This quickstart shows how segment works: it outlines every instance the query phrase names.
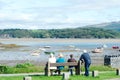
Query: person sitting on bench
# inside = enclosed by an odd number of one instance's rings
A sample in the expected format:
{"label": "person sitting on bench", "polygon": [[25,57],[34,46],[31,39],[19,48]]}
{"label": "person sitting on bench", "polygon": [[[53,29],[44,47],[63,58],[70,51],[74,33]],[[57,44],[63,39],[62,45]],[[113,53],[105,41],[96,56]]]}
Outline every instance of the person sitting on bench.
{"label": "person sitting on bench", "polygon": [[[67,62],[75,62],[77,61],[73,58],[73,54],[70,54],[70,57]],[[73,74],[73,68],[75,67],[76,69],[76,66],[69,66],[69,70],[71,74],[72,76]]]}
{"label": "person sitting on bench", "polygon": [[[64,63],[65,61],[65,60],[62,53],[61,53],[57,56],[59,57],[56,61],[56,63]],[[57,66],[57,70],[54,72],[58,72],[59,76],[61,74],[61,70],[65,69],[64,68],[64,66]]]}
{"label": "person sitting on bench", "polygon": [[[54,53],[51,53],[49,59],[47,60],[51,63],[56,63],[56,59],[54,55],[52,54]],[[52,76],[53,74],[53,70],[56,70],[58,68],[54,67],[50,67],[50,71]]]}

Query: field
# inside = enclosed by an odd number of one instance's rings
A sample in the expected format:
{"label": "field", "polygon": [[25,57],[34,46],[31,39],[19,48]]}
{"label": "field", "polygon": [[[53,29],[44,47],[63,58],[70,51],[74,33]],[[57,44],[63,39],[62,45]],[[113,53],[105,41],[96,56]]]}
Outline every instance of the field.
{"label": "field", "polygon": [[[0,80],[24,80],[22,79],[26,76],[28,76],[32,77],[32,80],[62,80],[62,75],[59,76],[55,74],[55,75],[48,77],[49,76],[44,76],[44,67],[40,66],[42,67],[33,66],[29,64],[20,64],[22,65],[18,65],[15,67],[7,67],[7,70],[6,71],[1,73],[0,76]],[[101,80],[115,78],[120,78],[120,76],[117,76],[116,73],[116,69],[114,68],[109,67],[111,66],[91,66],[90,69],[90,76],[88,77],[83,76],[84,70],[84,68],[83,65],[81,69],[82,73],[81,75],[76,75],[70,76],[70,80]],[[92,76],[91,72],[94,70],[98,70],[99,72],[98,76],[96,77],[92,77]],[[64,69],[63,74],[64,72],[68,72],[67,69],[67,67],[65,67],[65,71]],[[40,74],[33,74],[35,73],[42,73]],[[27,74],[24,74],[25,73]]]}
{"label": "field", "polygon": [[[102,80],[109,79],[107,80],[114,78],[120,78],[120,76],[117,76],[115,73],[115,71],[111,71],[107,72],[102,72],[98,74],[100,75],[96,77],[92,77],[92,75],[91,75],[88,77],[86,77],[82,75],[78,76],[80,75],[76,75],[70,76],[70,79],[68,80]],[[29,77],[32,77],[32,80],[62,80],[62,76],[52,76],[48,77],[43,75],[34,75]],[[0,77],[0,80],[24,80],[22,79],[26,76],[9,76],[5,77]]]}

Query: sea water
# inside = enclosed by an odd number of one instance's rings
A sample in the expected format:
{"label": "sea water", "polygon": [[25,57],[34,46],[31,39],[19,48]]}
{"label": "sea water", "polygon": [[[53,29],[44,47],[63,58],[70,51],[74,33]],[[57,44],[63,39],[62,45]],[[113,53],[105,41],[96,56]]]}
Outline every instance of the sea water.
{"label": "sea water", "polygon": [[[47,61],[47,60],[49,56],[48,54],[45,54],[45,52],[53,52],[55,53],[55,57],[57,57],[59,53],[63,53],[64,57],[67,59],[68,59],[70,54],[74,54],[74,56],[76,59],[80,59],[79,58],[82,53],[82,50],[86,49],[90,54],[90,55],[94,55],[93,54],[91,51],[98,47],[100,47],[104,45],[108,46],[104,49],[104,50],[102,54],[98,54],[98,53],[95,55],[101,55],[103,56],[107,54],[112,54],[117,53],[119,54],[120,52],[116,50],[114,50],[113,51],[112,46],[117,45],[115,46],[120,46],[120,43],[118,42],[103,42],[105,43],[99,42],[72,42],[73,41],[69,42],[48,42],[50,41],[44,42],[29,40],[30,41],[24,40],[26,41],[22,40],[17,41],[15,40],[11,41],[7,40],[9,41],[1,41],[1,43],[8,44],[15,44],[25,46],[23,47],[18,48],[4,49],[0,49],[0,60],[26,60],[41,61]],[[33,52],[41,48],[45,50],[43,51],[38,52],[40,53],[40,54],[36,56],[31,55]],[[44,47],[46,46],[49,46],[49,48]]]}

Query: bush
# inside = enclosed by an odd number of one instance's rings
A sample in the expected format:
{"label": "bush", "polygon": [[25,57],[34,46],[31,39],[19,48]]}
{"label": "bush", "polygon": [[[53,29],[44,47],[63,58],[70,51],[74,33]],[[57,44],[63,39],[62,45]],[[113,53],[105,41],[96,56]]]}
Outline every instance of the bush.
{"label": "bush", "polygon": [[2,73],[7,72],[7,68],[8,70],[7,66],[0,65],[0,73]]}
{"label": "bush", "polygon": [[27,68],[33,66],[33,64],[29,63],[25,63],[21,64],[18,64],[14,67],[19,68]]}

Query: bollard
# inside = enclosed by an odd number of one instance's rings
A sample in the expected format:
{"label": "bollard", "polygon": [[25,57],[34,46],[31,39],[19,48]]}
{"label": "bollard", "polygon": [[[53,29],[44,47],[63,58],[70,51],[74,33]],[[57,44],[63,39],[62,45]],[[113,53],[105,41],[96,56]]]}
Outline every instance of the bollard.
{"label": "bollard", "polygon": [[120,75],[120,69],[116,69],[116,75]]}
{"label": "bollard", "polygon": [[92,71],[92,77],[97,77],[98,75],[98,71]]}
{"label": "bollard", "polygon": [[27,76],[22,79],[24,80],[32,80],[32,78],[28,76]]}
{"label": "bollard", "polygon": [[70,76],[70,74],[68,73],[63,73],[63,77],[62,80],[69,80]]}

